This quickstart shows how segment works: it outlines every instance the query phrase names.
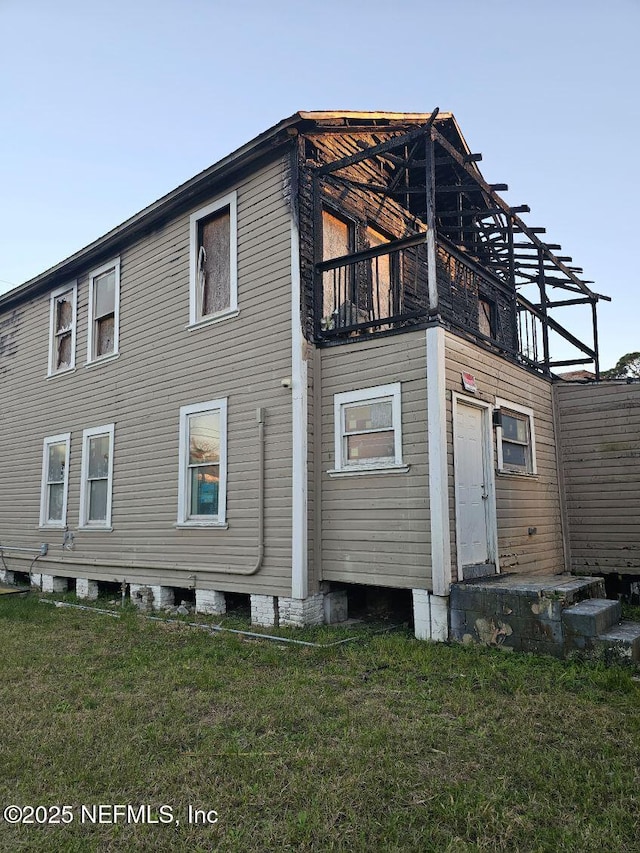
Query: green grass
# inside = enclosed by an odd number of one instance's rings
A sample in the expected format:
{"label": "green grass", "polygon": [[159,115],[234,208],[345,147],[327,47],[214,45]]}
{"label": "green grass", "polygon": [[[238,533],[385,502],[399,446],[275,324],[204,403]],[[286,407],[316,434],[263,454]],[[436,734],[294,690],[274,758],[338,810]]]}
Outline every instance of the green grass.
{"label": "green grass", "polygon": [[[0,826],[0,851],[323,851],[463,851],[639,851],[640,686],[631,670],[416,641],[401,632],[364,636],[361,641],[327,649],[316,649],[203,632],[181,625],[150,622],[128,611],[121,619],[10,597],[0,601],[0,704],[3,714],[0,742],[0,804],[73,805],[75,821],[68,826]],[[181,825],[93,825],[80,823],[80,804],[169,804]],[[186,824],[188,805],[218,811],[220,821],[211,828]],[[335,635],[325,630],[288,634],[328,642]]]}

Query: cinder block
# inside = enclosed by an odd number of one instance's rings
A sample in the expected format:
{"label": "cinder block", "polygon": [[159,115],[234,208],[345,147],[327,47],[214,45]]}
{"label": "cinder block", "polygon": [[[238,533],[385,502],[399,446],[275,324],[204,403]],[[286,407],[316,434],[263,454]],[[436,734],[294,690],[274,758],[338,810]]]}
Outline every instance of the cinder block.
{"label": "cinder block", "polygon": [[42,591],[45,593],[62,593],[68,591],[68,579],[65,577],[59,577],[43,574],[42,577]]}
{"label": "cinder block", "polygon": [[423,640],[430,640],[432,637],[431,623],[430,594],[428,590],[418,589],[412,589],[413,604],[414,626],[415,638]]}
{"label": "cinder block", "polygon": [[90,600],[95,601],[98,597],[98,582],[87,578],[76,578],[76,596],[80,599]]}
{"label": "cinder block", "polygon": [[131,583],[129,586],[130,600],[133,605],[142,612],[148,612],[153,609],[153,593],[151,587],[143,585]]}
{"label": "cinder block", "polygon": [[4,582],[11,585],[15,583],[14,573],[9,570],[5,570],[2,576],[3,583]]}
{"label": "cinder block", "polygon": [[154,609],[160,609],[164,607],[174,605],[175,601],[175,593],[173,587],[159,586],[150,586],[152,592],[153,600],[152,605]]}
{"label": "cinder block", "polygon": [[42,573],[31,573],[31,586],[42,590],[43,577]]}
{"label": "cinder block", "polygon": [[449,638],[449,600],[448,596],[431,595],[430,600],[431,622],[431,639],[438,642],[447,642]]}
{"label": "cinder block", "polygon": [[602,633],[621,620],[621,606],[619,601],[603,599],[587,599],[564,610],[562,616],[568,634],[575,636],[592,637]]}
{"label": "cinder block", "polygon": [[278,597],[278,624],[299,627],[324,624],[324,593],[319,593],[304,599],[298,599],[283,597]]}
{"label": "cinder block", "polygon": [[345,590],[328,592],[324,597],[323,607],[324,609],[324,620],[326,624],[336,624],[347,620],[348,616],[348,598]]}
{"label": "cinder block", "polygon": [[226,601],[225,594],[220,591],[196,589],[195,594],[195,611],[198,613],[213,615],[223,615],[226,611]]}
{"label": "cinder block", "polygon": [[251,613],[251,623],[256,626],[271,627],[277,625],[278,619],[278,614],[277,599],[273,596],[252,594],[250,597]]}

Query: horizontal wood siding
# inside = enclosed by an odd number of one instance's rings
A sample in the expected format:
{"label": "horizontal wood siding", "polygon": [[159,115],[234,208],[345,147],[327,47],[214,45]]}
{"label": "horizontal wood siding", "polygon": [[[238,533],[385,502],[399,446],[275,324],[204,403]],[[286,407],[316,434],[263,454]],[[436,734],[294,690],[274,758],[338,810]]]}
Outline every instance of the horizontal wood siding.
{"label": "horizontal wood siding", "polygon": [[[468,372],[475,376],[479,393],[467,395],[493,404],[498,397],[533,410],[537,457],[537,476],[496,473],[496,494],[499,560],[502,571],[548,574],[565,570],[552,403],[552,387],[548,381],[451,333],[446,334],[446,363],[448,407],[451,407],[451,392],[467,393],[462,387],[461,372]],[[456,566],[455,539],[455,503],[453,453],[453,424],[450,414],[448,420],[448,442],[451,528],[454,571]],[[528,534],[529,528],[537,528],[536,534]],[[494,456],[497,461],[494,430]]]}
{"label": "horizontal wood siding", "polygon": [[[322,496],[321,507],[322,529],[322,579],[398,588],[429,588],[431,583],[428,493],[426,373],[426,345],[424,332],[411,332],[403,335],[321,349],[322,420]],[[335,468],[334,447],[334,394],[367,388],[401,381],[402,409],[403,461],[411,467],[407,473],[378,474],[331,478],[326,471]]]}
{"label": "horizontal wood siding", "polygon": [[[236,184],[238,204],[238,317],[189,330],[189,210],[121,251],[120,356],[113,361],[86,367],[88,295],[88,273],[78,281],[77,364],[75,372],[46,379],[49,338],[49,298],[46,294],[21,306],[14,317],[2,317],[12,344],[0,356],[3,401],[0,431],[0,543],[37,547],[41,541],[59,547],[37,565],[39,572],[188,586],[194,574],[202,588],[291,595],[291,533],[292,415],[291,392],[281,387],[280,378],[291,375],[290,211],[284,192],[288,175],[288,160],[277,160]],[[179,410],[181,406],[228,397],[228,448],[227,529],[177,529]],[[82,429],[115,422],[113,532],[78,531]],[[74,550],[61,552],[62,532],[38,529],[43,438],[71,431],[68,524],[75,537]],[[265,509],[265,556],[262,570],[252,578],[233,573],[249,570],[257,560],[258,407],[264,407],[266,418]]]}
{"label": "horizontal wood siding", "polygon": [[585,385],[559,382],[554,390],[557,395],[571,557],[573,570],[582,573],[614,572],[624,574],[640,574],[640,384],[627,384],[619,381]]}

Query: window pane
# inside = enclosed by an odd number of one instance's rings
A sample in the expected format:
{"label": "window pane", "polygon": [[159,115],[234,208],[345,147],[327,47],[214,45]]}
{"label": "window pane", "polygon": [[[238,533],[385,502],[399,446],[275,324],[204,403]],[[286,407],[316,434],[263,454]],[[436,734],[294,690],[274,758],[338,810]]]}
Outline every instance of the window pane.
{"label": "window pane", "polygon": [[105,315],[114,313],[115,309],[115,268],[94,279],[94,317],[97,319]]}
{"label": "window pane", "polygon": [[66,461],[66,443],[56,443],[49,446],[47,479],[49,483],[64,482],[64,473]]}
{"label": "window pane", "polygon": [[70,331],[57,338],[57,348],[56,369],[59,369],[70,366],[71,362],[71,345],[72,341]]}
{"label": "window pane", "polygon": [[64,483],[56,483],[49,486],[49,501],[47,519],[49,521],[61,521],[63,517],[63,509],[64,487]]}
{"label": "window pane", "polygon": [[104,479],[90,482],[89,506],[88,521],[106,521],[107,513],[108,480]]}
{"label": "window pane", "polygon": [[71,327],[73,318],[73,309],[71,299],[69,296],[65,295],[58,298],[56,305],[56,310],[55,331],[60,332],[68,329]]}
{"label": "window pane", "polygon": [[203,278],[201,285],[201,304],[202,316],[207,316],[230,307],[230,211],[228,207],[199,223],[199,247],[204,249],[201,271]]}
{"label": "window pane", "polygon": [[356,463],[371,460],[387,459],[391,460],[395,459],[394,430],[389,431],[347,436],[347,463]]}
{"label": "window pane", "polygon": [[362,430],[389,428],[393,426],[392,417],[392,405],[391,401],[384,401],[364,405],[348,406],[345,407],[345,428],[347,432],[354,432]]}
{"label": "window pane", "polygon": [[103,435],[94,437],[89,439],[89,471],[88,475],[89,479],[100,478],[108,478],[109,466],[110,439],[108,435]]}
{"label": "window pane", "polygon": [[508,465],[515,466],[527,469],[527,447],[519,444],[514,444],[504,441],[502,445],[503,457],[503,462],[505,466]]}
{"label": "window pane", "polygon": [[190,515],[218,515],[219,465],[203,466],[190,469],[191,488],[190,509]]}
{"label": "window pane", "polygon": [[114,315],[102,318],[96,322],[96,357],[108,354],[114,351],[114,334],[115,324]]}
{"label": "window pane", "polygon": [[517,417],[503,413],[502,420],[503,438],[524,443],[528,443],[527,428],[527,423],[526,419]]}
{"label": "window pane", "polygon": [[209,413],[189,416],[189,464],[198,464],[210,462],[216,463],[220,462],[220,424],[218,411]]}

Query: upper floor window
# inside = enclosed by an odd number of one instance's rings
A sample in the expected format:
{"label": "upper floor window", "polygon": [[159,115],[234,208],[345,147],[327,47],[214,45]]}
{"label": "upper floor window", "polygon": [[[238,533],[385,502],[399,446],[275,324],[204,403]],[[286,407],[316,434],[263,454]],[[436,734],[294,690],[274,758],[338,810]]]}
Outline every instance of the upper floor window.
{"label": "upper floor window", "polygon": [[113,462],[114,424],[83,430],[83,442],[81,476],[80,514],[79,527],[101,529],[110,528],[113,478]]}
{"label": "upper floor window", "polygon": [[40,527],[59,527],[64,528],[66,524],[68,484],[68,470],[70,439],[70,433],[44,438],[41,494]]}
{"label": "upper floor window", "polygon": [[53,292],[50,299],[50,333],[48,375],[52,375],[70,370],[75,367],[77,294],[77,283],[72,283]]}
{"label": "upper floor window", "polygon": [[89,276],[89,293],[88,348],[87,361],[92,362],[118,353],[119,325],[120,260],[116,259],[91,272]]}
{"label": "upper floor window", "polygon": [[500,412],[497,433],[497,445],[498,469],[503,472],[530,474],[537,474],[535,436],[533,410],[501,399],[496,399],[496,406]]}
{"label": "upper floor window", "polygon": [[237,193],[233,192],[215,201],[191,215],[190,221],[190,325],[222,319],[237,312]]}
{"label": "upper floor window", "polygon": [[195,525],[224,525],[226,512],[226,439],[227,405],[226,398],[182,407],[180,411],[180,436],[178,524]]}

